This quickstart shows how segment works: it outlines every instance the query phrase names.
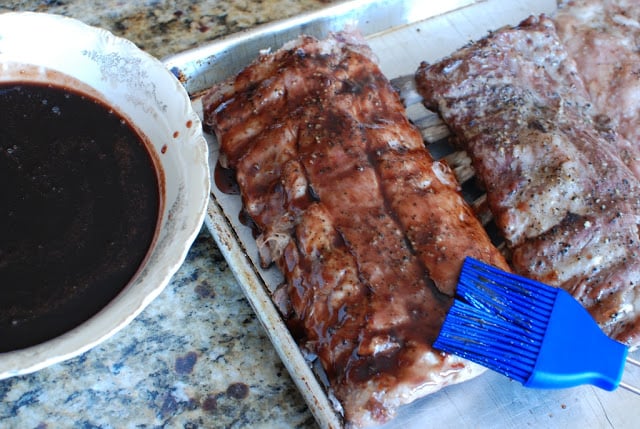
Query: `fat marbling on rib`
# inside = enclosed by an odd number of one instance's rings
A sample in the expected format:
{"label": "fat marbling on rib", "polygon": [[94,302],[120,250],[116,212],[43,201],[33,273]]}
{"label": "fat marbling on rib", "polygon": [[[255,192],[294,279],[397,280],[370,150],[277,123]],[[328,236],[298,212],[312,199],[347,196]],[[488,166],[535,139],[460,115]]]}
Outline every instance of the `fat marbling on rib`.
{"label": "fat marbling on rib", "polygon": [[577,69],[596,108],[595,121],[599,128],[608,138],[616,141],[619,155],[635,174],[640,178],[640,96],[640,15],[640,0],[572,0],[560,2],[560,6],[554,17],[558,34],[569,54],[576,61]]}

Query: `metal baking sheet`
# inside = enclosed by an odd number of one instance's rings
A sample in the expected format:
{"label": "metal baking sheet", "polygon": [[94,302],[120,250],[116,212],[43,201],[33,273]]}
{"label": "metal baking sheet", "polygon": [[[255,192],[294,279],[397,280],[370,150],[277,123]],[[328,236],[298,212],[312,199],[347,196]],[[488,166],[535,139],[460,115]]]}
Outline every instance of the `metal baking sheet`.
{"label": "metal baking sheet", "polygon": [[[467,43],[477,39],[502,26],[516,24],[531,14],[554,14],[556,0],[456,0],[435,2],[420,0],[357,0],[337,4],[315,12],[259,27],[165,59],[165,64],[180,78],[192,97],[197,112],[202,111],[199,95],[210,87],[234,74],[256,57],[261,50],[274,49],[301,34],[310,34],[318,37],[351,26],[363,33],[379,59],[382,71],[392,80],[412,75],[421,61],[435,61]],[[439,428],[484,427],[501,428],[543,427],[552,428],[582,427],[597,428],[637,428],[635,406],[639,403],[638,396],[623,390],[606,392],[590,386],[566,390],[530,390],[495,373],[488,372],[479,377],[458,385],[450,386],[402,408],[396,418],[384,428],[422,428],[430,426]],[[299,350],[269,296],[283,279],[276,269],[262,270],[258,263],[256,246],[250,229],[242,224],[239,218],[241,205],[239,197],[225,194],[217,188],[213,175],[218,156],[218,146],[213,136],[205,135],[210,145],[212,190],[205,223],[219,246],[276,349],[319,424],[322,428],[340,428],[342,423],[313,368]],[[624,381],[640,386],[640,371],[629,371]],[[418,110],[409,105],[408,114],[413,120]]]}

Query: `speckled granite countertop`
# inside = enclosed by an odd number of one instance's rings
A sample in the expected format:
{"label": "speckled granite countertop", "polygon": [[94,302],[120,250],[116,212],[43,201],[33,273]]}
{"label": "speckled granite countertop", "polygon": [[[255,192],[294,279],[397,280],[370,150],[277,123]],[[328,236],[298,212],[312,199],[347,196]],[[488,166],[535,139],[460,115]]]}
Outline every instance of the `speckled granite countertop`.
{"label": "speckled granite countertop", "polygon": [[[133,322],[113,337],[92,350],[78,357],[31,374],[0,381],[0,428],[27,428],[222,427],[316,427],[313,418],[295,387],[207,230],[203,229],[194,244],[184,264],[162,294]],[[236,31],[270,21],[324,6],[327,2],[319,0],[139,0],[9,0],[0,5],[0,13],[10,11],[37,11],[63,14],[109,30],[115,34],[129,39],[156,57],[161,58]]]}

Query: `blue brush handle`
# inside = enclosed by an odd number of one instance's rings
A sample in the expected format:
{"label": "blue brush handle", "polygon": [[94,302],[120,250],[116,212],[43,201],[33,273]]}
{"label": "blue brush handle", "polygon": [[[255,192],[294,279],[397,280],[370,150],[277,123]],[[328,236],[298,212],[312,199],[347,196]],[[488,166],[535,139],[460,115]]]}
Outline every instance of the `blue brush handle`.
{"label": "blue brush handle", "polygon": [[587,384],[591,384],[610,391],[618,387],[623,374],[628,348],[622,344],[606,336],[594,321],[591,316],[573,297],[563,290],[559,290],[554,305],[550,319],[533,372],[524,385],[528,387],[541,388],[564,388]]}

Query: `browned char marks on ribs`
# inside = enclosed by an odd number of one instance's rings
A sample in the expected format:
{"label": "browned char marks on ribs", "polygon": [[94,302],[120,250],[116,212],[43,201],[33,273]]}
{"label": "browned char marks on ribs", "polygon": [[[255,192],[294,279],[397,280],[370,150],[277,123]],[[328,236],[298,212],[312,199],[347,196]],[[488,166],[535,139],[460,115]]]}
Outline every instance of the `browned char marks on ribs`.
{"label": "browned char marks on ribs", "polygon": [[455,135],[456,139],[471,156],[476,173],[486,188],[489,205],[499,227],[512,251],[512,268],[521,274],[567,289],[588,308],[608,334],[630,345],[640,343],[640,333],[636,327],[638,316],[640,272],[640,243],[638,234],[640,186],[636,177],[618,156],[615,143],[603,136],[593,122],[590,99],[571,59],[558,38],[551,20],[542,16],[529,18],[516,27],[502,29],[432,65],[422,64],[416,75],[418,86],[427,107],[438,111]]}
{"label": "browned char marks on ribs", "polygon": [[506,269],[506,264],[459,194],[455,178],[445,164],[432,161],[417,130],[407,121],[399,98],[373,61],[373,55],[359,37],[341,32],[322,41],[303,36],[274,53],[262,55],[235,79],[216,86],[203,99],[206,124],[217,134],[225,165],[235,169],[244,207],[259,229],[257,242],[264,265],[274,261],[283,273],[287,284],[278,291],[276,299],[285,298],[281,308],[301,346],[318,355],[349,425],[364,426],[388,420],[399,406],[451,383],[463,381],[482,372],[481,368],[462,359],[435,351],[431,346],[449,306],[463,257],[468,253]]}

